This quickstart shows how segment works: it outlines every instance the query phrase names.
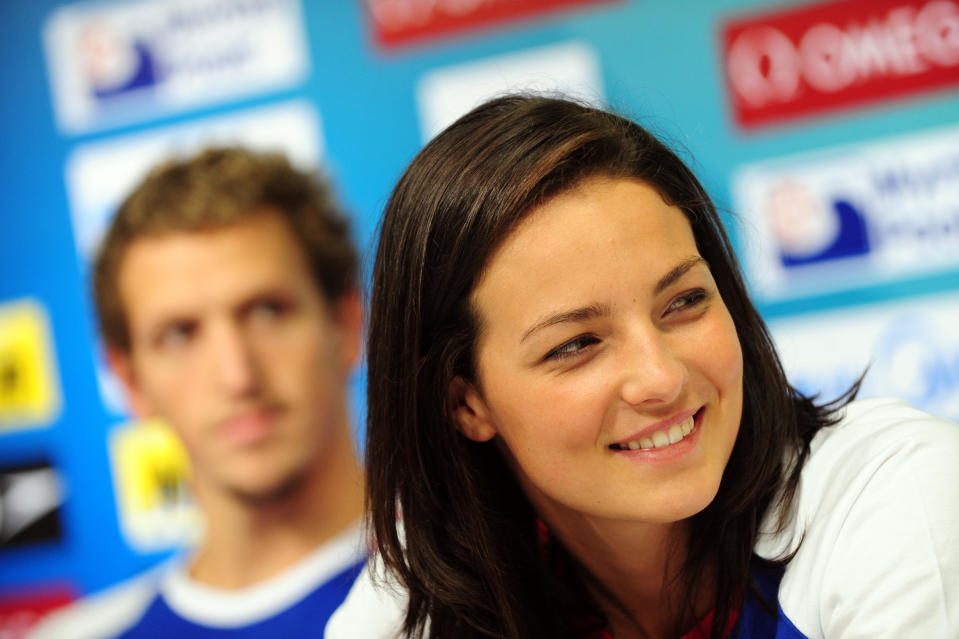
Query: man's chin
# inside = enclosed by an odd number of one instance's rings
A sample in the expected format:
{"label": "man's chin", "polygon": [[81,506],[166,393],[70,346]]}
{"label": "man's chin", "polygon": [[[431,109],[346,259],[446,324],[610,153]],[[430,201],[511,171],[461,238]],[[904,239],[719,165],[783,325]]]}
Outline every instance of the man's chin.
{"label": "man's chin", "polygon": [[298,493],[302,488],[305,482],[305,472],[301,471],[274,477],[265,477],[252,481],[247,476],[246,481],[231,483],[227,490],[238,500],[256,506],[266,506],[285,501]]}

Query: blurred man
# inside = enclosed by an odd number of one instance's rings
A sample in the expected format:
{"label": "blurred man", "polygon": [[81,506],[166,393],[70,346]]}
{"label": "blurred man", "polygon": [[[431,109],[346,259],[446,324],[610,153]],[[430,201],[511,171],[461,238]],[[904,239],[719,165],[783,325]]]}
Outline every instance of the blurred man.
{"label": "blurred man", "polygon": [[352,441],[347,394],[348,376],[359,355],[361,336],[361,303],[356,287],[357,260],[346,222],[324,184],[292,168],[283,157],[219,148],[154,170],[122,205],[107,234],[95,265],[94,286],[101,330],[112,367],[125,385],[133,411],[140,417],[161,416],[175,429],[191,460],[191,487],[206,523],[204,539],[190,555],[54,614],[38,627],[35,638],[152,637],[279,637],[320,636],[328,617],[345,596],[364,559],[362,531],[363,479]]}

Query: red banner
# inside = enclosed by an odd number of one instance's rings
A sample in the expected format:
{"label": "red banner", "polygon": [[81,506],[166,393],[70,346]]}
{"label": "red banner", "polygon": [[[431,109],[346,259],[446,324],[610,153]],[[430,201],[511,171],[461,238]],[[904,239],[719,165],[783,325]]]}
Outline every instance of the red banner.
{"label": "red banner", "polygon": [[722,37],[726,78],[736,120],[745,129],[780,121],[959,86],[959,0],[842,0],[819,3],[730,21],[723,26]]}
{"label": "red banner", "polygon": [[26,587],[23,591],[12,593],[0,593],[0,638],[7,639],[25,639],[29,631],[44,614],[69,603],[75,599],[74,588],[65,584],[56,584],[41,588]]}
{"label": "red banner", "polygon": [[393,47],[530,17],[536,15],[583,5],[610,3],[615,0],[365,0],[366,7],[377,41],[385,47]]}

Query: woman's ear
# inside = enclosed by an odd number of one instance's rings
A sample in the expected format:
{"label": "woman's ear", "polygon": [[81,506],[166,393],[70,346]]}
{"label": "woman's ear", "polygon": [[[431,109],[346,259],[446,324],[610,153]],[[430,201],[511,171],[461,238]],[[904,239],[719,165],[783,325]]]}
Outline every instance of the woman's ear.
{"label": "woman's ear", "polygon": [[461,433],[468,438],[477,442],[485,442],[490,440],[497,434],[495,428],[491,422],[489,412],[484,400],[472,384],[468,383],[461,377],[457,376],[450,383],[448,394],[448,404],[452,419]]}

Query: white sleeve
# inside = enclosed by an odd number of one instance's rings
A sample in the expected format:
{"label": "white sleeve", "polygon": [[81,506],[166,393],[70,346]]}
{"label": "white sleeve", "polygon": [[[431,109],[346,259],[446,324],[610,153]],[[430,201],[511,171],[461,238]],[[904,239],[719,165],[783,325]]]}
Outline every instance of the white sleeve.
{"label": "white sleeve", "polygon": [[[396,639],[400,637],[407,604],[407,598],[405,592],[393,576],[386,571],[378,555],[372,555],[355,581],[344,602],[332,616],[327,624],[324,635],[324,639]],[[371,572],[375,572],[376,577],[375,582]]]}
{"label": "white sleeve", "polygon": [[800,514],[802,545],[787,569],[779,592],[782,610],[807,637],[827,639],[899,639],[904,637],[959,638],[959,426],[898,404],[860,403],[872,407],[866,411],[856,409],[856,423],[824,434],[825,443],[810,458],[800,486],[802,502],[814,497],[814,506]]}
{"label": "white sleeve", "polygon": [[825,574],[822,594],[823,630],[827,638],[934,637],[959,638],[959,427],[948,423],[945,428],[935,429],[939,435],[908,445],[877,468],[868,488],[859,495],[848,514],[831,555],[830,568]]}

